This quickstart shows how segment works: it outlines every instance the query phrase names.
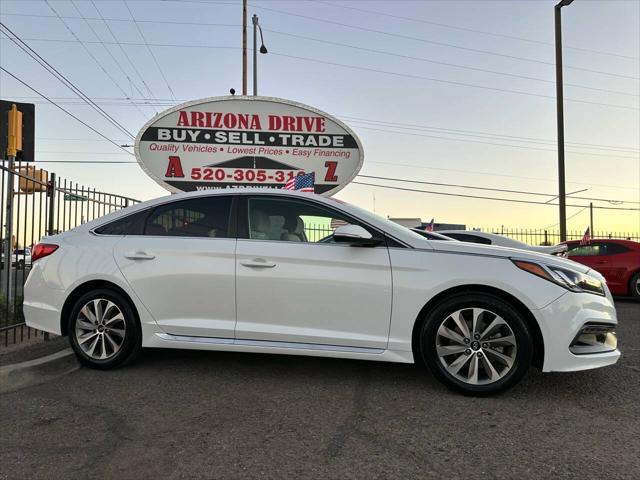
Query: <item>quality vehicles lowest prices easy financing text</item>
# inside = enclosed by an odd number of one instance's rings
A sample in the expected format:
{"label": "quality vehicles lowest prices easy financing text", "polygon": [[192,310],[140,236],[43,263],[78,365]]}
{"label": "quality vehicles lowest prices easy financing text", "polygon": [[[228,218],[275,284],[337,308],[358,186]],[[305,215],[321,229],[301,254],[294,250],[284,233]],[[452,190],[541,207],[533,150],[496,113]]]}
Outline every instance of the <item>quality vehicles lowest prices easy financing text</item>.
{"label": "quality vehicles lowest prices easy financing text", "polygon": [[587,267],[562,258],[520,250],[456,242],[432,242],[403,227],[354,206],[330,198],[299,192],[250,189],[231,189],[185,193],[148,201],[106,216],[59,235],[45,238],[32,252],[33,267],[25,287],[24,310],[28,326],[70,337],[71,344],[82,363],[103,369],[120,366],[133,359],[144,347],[160,347],[322,356],[409,363],[424,362],[443,383],[467,394],[489,394],[517,384],[532,363],[546,372],[583,370],[614,364],[620,356],[615,333],[616,311],[604,278]]}

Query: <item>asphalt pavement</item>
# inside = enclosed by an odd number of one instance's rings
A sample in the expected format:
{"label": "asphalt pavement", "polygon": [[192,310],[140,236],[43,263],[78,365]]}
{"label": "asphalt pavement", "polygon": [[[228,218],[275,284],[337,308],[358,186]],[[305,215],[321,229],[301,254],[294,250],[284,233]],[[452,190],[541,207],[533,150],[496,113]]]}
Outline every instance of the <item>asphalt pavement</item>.
{"label": "asphalt pavement", "polygon": [[422,368],[410,365],[303,357],[166,350],[148,350],[138,363],[117,371],[101,372],[84,368],[52,381],[0,396],[0,479],[114,478],[121,479],[162,478],[472,478],[636,478],[640,477],[640,303],[620,302],[618,335],[623,356],[617,365],[593,371],[543,375],[533,369],[519,386],[497,397],[472,399],[447,390]]}

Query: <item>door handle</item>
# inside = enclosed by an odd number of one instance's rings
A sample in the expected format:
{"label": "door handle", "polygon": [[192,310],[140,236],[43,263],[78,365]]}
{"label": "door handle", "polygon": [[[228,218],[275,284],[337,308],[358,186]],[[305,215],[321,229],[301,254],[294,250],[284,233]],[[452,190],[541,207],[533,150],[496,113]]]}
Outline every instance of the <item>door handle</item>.
{"label": "door handle", "polygon": [[270,262],[264,259],[260,258],[256,258],[252,260],[244,260],[240,261],[240,264],[247,267],[258,268],[272,268],[276,266],[276,263]]}
{"label": "door handle", "polygon": [[147,252],[137,251],[139,252],[133,252],[125,254],[125,258],[135,260],[151,260],[155,258],[155,255],[149,254],[145,253]]}

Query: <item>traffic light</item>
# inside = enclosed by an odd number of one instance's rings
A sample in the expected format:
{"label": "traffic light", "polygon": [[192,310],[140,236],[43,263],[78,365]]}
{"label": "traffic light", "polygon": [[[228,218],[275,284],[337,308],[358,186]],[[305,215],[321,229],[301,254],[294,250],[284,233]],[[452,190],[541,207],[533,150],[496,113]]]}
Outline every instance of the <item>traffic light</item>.
{"label": "traffic light", "polygon": [[21,115],[22,119],[21,126],[22,131],[20,137],[15,139],[17,146],[21,146],[16,155],[16,161],[30,162],[34,162],[35,118],[35,105],[31,104],[0,100],[0,158],[7,159],[7,149],[9,146],[9,135],[18,131],[9,132],[9,127],[8,120],[12,105],[16,105],[18,111]]}

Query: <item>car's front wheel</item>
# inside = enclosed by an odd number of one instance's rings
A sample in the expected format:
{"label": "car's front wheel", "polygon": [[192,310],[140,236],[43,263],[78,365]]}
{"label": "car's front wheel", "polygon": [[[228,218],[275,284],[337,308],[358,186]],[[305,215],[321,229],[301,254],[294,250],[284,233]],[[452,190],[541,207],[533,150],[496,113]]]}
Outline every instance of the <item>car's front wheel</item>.
{"label": "car's front wheel", "polygon": [[134,359],[139,353],[141,349],[141,329],[136,315],[130,303],[118,292],[108,289],[99,289],[87,293],[79,298],[73,306],[68,322],[68,331],[71,345],[81,362],[93,368],[104,369],[116,368]]}
{"label": "car's front wheel", "polygon": [[500,298],[488,294],[477,293],[473,294],[459,294],[445,300],[429,313],[424,321],[421,333],[421,351],[424,361],[437,378],[450,387],[467,394],[482,395],[497,393],[514,385],[525,375],[531,363],[533,351],[533,342],[525,320],[519,311]]}
{"label": "car's front wheel", "polygon": [[638,272],[631,278],[630,285],[630,293],[633,298],[640,300],[640,272]]}

